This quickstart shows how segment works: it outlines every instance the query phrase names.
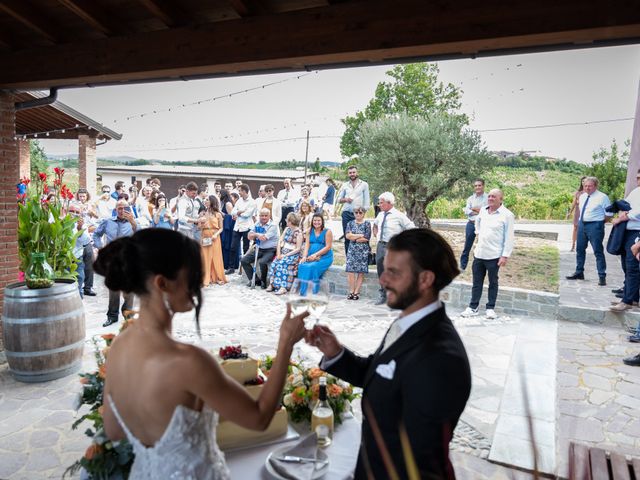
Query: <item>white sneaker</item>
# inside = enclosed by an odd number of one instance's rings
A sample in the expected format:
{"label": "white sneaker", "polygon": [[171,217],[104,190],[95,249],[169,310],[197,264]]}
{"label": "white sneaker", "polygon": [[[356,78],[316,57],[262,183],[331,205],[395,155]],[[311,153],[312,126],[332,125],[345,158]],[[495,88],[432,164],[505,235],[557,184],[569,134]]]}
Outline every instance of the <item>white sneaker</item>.
{"label": "white sneaker", "polygon": [[461,314],[461,316],[466,318],[467,317],[477,316],[479,314],[477,308],[475,309],[470,308],[472,307],[467,307]]}
{"label": "white sneaker", "polygon": [[495,319],[498,317],[494,309],[487,309],[486,312],[485,317],[488,319]]}

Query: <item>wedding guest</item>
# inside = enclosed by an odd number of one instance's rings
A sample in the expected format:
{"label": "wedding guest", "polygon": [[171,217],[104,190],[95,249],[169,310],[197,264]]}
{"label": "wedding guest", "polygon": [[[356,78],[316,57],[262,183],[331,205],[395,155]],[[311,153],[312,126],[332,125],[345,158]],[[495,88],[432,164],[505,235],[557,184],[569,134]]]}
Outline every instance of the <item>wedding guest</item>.
{"label": "wedding guest", "polygon": [[345,237],[351,242],[349,250],[347,252],[345,269],[347,273],[349,288],[349,293],[347,297],[350,300],[359,300],[359,295],[361,286],[364,279],[364,274],[368,272],[368,259],[371,251],[369,242],[370,242],[372,232],[370,223],[365,220],[365,210],[361,207],[354,209],[355,219],[348,223]]}
{"label": "wedding guest", "polygon": [[223,228],[223,218],[219,208],[218,198],[211,194],[205,201],[206,212],[204,221],[200,224],[201,234],[201,241],[203,256],[203,263],[204,269],[203,284],[205,287],[215,283],[222,285],[227,282],[224,272],[224,266],[220,235]]}
{"label": "wedding guest", "polygon": [[275,187],[271,184],[265,184],[264,187],[264,197],[256,199],[257,211],[259,211],[263,208],[267,208],[270,212],[272,221],[279,226],[281,221],[282,209],[282,204],[278,199],[274,197],[274,193]]}
{"label": "wedding guest", "polygon": [[156,200],[152,219],[154,227],[159,228],[169,229],[174,230],[174,220],[167,205],[166,198],[164,194],[160,193],[160,194],[156,196]]}
{"label": "wedding guest", "polygon": [[[349,181],[344,183],[339,195],[338,202],[343,204],[342,213],[342,224],[343,232],[345,232],[348,223],[355,219],[354,209],[361,206],[365,211],[369,209],[369,187],[368,183],[360,179],[358,175],[358,171],[356,166],[350,165],[347,170]],[[345,255],[349,247],[349,240],[345,238]]]}
{"label": "wedding guest", "polygon": [[289,213],[294,212],[298,201],[298,196],[292,187],[292,183],[290,178],[285,178],[283,182],[284,188],[278,192],[277,198],[280,202],[282,206],[281,218],[280,225],[281,230],[284,230],[286,227],[286,219]]}
{"label": "wedding guest", "polygon": [[268,272],[269,284],[267,291],[275,291],[275,295],[281,295],[287,293],[290,289],[294,280],[297,275],[298,267],[303,241],[303,234],[299,227],[300,223],[300,217],[292,212],[287,215],[287,226],[280,237],[277,247],[275,259],[272,262]]}
{"label": "wedding guest", "polygon": [[[138,216],[138,224],[140,228],[149,228],[153,225],[152,214],[153,204],[151,199],[153,191],[152,186],[146,185],[141,189],[141,194],[137,199],[132,197],[130,202],[135,205]],[[133,186],[129,190],[135,189],[137,198],[137,188]],[[151,207],[151,213],[150,210],[150,205]]]}
{"label": "wedding guest", "polygon": [[171,333],[174,314],[195,309],[196,329],[199,333],[199,315],[202,304],[201,286],[202,268],[200,248],[196,241],[166,229],[147,229],[139,232],[132,238],[115,241],[101,251],[96,263],[96,271],[105,277],[105,283],[110,289],[123,291],[140,298],[139,318],[115,339],[111,346],[106,364],[107,376],[104,387],[104,426],[107,437],[113,441],[128,439],[136,455],[129,478],[197,478],[203,480],[230,478],[224,455],[217,446],[216,427],[220,416],[247,429],[263,430],[269,425],[279,404],[293,347],[304,335],[304,315],[292,317],[289,308],[280,327],[276,354],[269,378],[257,399],[252,398],[244,387],[226,375],[212,355],[197,346],[174,340]]}
{"label": "wedding guest", "polygon": [[[126,200],[122,199],[116,203],[116,216],[104,220],[93,233],[94,244],[98,249],[102,248],[102,237],[106,236],[107,246],[119,238],[132,236],[137,229],[137,224]],[[107,284],[109,291],[109,301],[106,322],[102,325],[105,327],[118,322],[120,299],[120,290],[114,290]],[[124,302],[123,300],[122,310],[130,310],[133,305],[133,296],[127,292],[123,292]]]}
{"label": "wedding guest", "polygon": [[125,190],[125,182],[123,181],[117,181],[114,185],[114,190],[111,194],[112,198],[117,201],[118,200],[120,195],[124,193],[126,193]]}
{"label": "wedding guest", "polygon": [[255,286],[259,286],[266,290],[268,281],[268,268],[275,255],[278,239],[278,226],[270,219],[270,211],[264,207],[259,213],[259,220],[251,228],[248,233],[248,239],[254,241],[253,246],[246,252],[241,261],[241,266],[249,280],[248,286],[251,286],[251,281],[254,274],[254,265],[256,261],[256,245],[258,249],[257,254],[257,266],[259,270],[255,272],[256,276],[255,282]]}
{"label": "wedding guest", "polygon": [[313,214],[310,204],[306,202],[302,202],[299,209],[298,214],[300,218],[300,227],[302,231],[304,239],[307,235],[311,229]]}
{"label": "wedding guest", "polygon": [[220,201],[221,190],[222,192],[222,186],[220,182],[216,180],[214,183],[214,194]]}
{"label": "wedding guest", "polygon": [[169,208],[172,215],[176,221],[174,223],[174,229],[177,229],[178,225],[177,218],[177,209],[178,201],[185,195],[186,191],[186,185],[181,185],[178,189],[177,196],[170,199],[169,202]]}
{"label": "wedding guest", "polygon": [[297,202],[295,209],[295,213],[300,213],[300,205],[304,202],[310,205],[312,211],[314,210],[315,204],[314,200],[310,196],[310,189],[306,186],[302,186],[300,192],[300,197]]}
{"label": "wedding guest", "polygon": [[334,203],[335,201],[336,187],[335,183],[332,178],[327,178],[325,182],[326,182],[327,186],[327,190],[322,198],[322,211],[326,213],[327,218],[331,218],[333,214]]}
{"label": "wedding guest", "polygon": [[474,180],[474,193],[468,197],[464,210],[464,214],[466,215],[468,220],[465,229],[465,241],[460,260],[460,269],[465,270],[468,263],[469,254],[476,238],[475,227],[475,221],[481,209],[487,205],[487,195],[484,190],[485,184],[483,179],[477,178],[479,179]]}
{"label": "wedding guest", "polygon": [[313,281],[321,279],[323,275],[333,262],[333,253],[332,249],[333,235],[330,229],[325,228],[324,218],[319,214],[313,214],[312,219],[312,228],[306,235],[304,249],[298,268],[298,279]]}
{"label": "wedding guest", "polygon": [[234,191],[234,187],[232,182],[231,181],[227,181],[226,183],[225,181],[224,189],[230,194]]}
{"label": "wedding guest", "polygon": [[[86,188],[79,188],[76,194],[77,203],[84,226],[89,235],[93,234],[99,222],[98,216],[90,200],[90,194]],[[84,245],[83,256],[82,256],[84,275],[84,285],[83,294],[86,296],[96,296],[97,294],[93,288],[94,280],[93,263],[94,259],[93,244],[91,237],[88,243]]]}
{"label": "wedding guest", "polygon": [[237,260],[240,256],[240,249],[242,241],[242,251],[245,255],[248,251],[250,241],[248,236],[250,230],[253,225],[252,218],[256,209],[256,205],[254,200],[250,198],[249,191],[249,187],[245,184],[241,184],[239,188],[239,198],[235,204],[232,211],[232,216],[236,223],[233,228],[233,233],[230,258],[231,266],[224,272],[228,275],[233,274],[238,266]]}
{"label": "wedding guest", "polygon": [[582,194],[584,189],[584,185],[583,183],[587,176],[582,176],[580,180],[580,185],[578,189],[574,192],[573,196],[573,200],[570,208],[567,214],[566,218],[568,219],[573,213],[573,222],[572,241],[571,252],[575,252],[579,220],[580,215],[580,211],[578,207],[579,203],[579,199]]}
{"label": "wedding guest", "polygon": [[185,194],[181,196],[177,203],[177,209],[178,231],[190,238],[197,238],[196,231],[199,220],[199,216],[198,207],[195,202],[198,191],[198,185],[194,182],[190,182],[187,184]]}
{"label": "wedding guest", "polygon": [[[320,368],[364,389],[362,398],[363,414],[361,441],[355,475],[355,480],[392,478],[453,479],[455,475],[449,456],[449,445],[459,419],[465,407],[471,391],[471,374],[468,358],[462,341],[439,299],[439,294],[459,273],[457,262],[450,246],[440,235],[429,229],[410,229],[393,237],[388,244],[384,271],[381,280],[387,292],[388,306],[401,311],[375,352],[367,357],[361,357],[341,344],[328,327],[317,324],[306,336],[306,341],[323,352]],[[411,474],[410,464],[415,463],[415,472]]]}
{"label": "wedding guest", "polygon": [[[87,289],[87,286],[85,282],[85,272],[84,253],[87,246],[91,247],[91,239],[83,218],[79,203],[75,202],[70,204],[68,214],[72,216],[76,221],[75,229],[78,233],[73,251],[74,256],[77,261],[77,282],[79,291],[81,298],[84,298],[84,293]],[[94,294],[90,296],[95,296],[95,292]]]}
{"label": "wedding guest", "polygon": [[111,189],[108,185],[103,185],[101,189],[102,194],[96,201],[95,205],[97,214],[100,219],[104,219],[111,218],[116,205],[116,200],[112,198],[110,193]]}
{"label": "wedding guest", "polygon": [[221,236],[221,244],[225,271],[230,268],[231,263],[230,260],[231,249],[233,234],[233,229],[235,225],[235,221],[231,214],[234,205],[239,197],[237,194],[230,194],[226,189],[221,191],[220,200],[221,208],[221,212],[223,215],[223,228]]}

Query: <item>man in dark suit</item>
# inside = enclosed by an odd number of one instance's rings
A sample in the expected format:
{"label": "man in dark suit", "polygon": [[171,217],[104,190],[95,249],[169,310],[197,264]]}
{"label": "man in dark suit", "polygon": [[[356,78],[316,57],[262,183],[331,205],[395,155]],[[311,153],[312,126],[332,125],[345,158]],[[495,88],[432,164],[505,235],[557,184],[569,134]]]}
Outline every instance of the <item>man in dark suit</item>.
{"label": "man in dark suit", "polygon": [[456,259],[448,243],[438,233],[425,229],[410,229],[395,236],[388,242],[381,282],[386,291],[388,307],[402,310],[399,318],[395,320],[375,353],[367,357],[361,357],[341,345],[333,333],[326,326],[317,326],[308,333],[306,341],[323,351],[321,368],[363,389],[362,405],[364,414],[360,452],[355,473],[355,479],[383,478],[408,478],[408,467],[414,464],[421,478],[456,478],[448,455],[449,445],[453,432],[470,394],[471,378],[469,363],[463,344],[439,299],[439,292],[450,283],[459,272]]}

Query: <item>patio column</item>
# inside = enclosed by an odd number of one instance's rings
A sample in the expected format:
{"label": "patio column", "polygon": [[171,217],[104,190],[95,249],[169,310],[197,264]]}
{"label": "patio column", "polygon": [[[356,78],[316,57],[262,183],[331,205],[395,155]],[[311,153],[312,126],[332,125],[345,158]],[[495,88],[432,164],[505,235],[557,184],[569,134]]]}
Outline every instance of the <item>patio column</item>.
{"label": "patio column", "polygon": [[637,186],[636,175],[640,167],[640,81],[639,86],[632,137],[626,182],[625,195],[626,196]]}
{"label": "patio column", "polygon": [[[8,284],[17,280],[18,270],[17,227],[17,214],[16,187],[19,177],[19,161],[15,135],[15,112],[13,95],[6,92],[0,91],[0,173],[0,233],[0,311],[3,306],[4,287]],[[2,326],[0,322],[0,362],[5,356],[1,353],[4,349],[1,332]]]}
{"label": "patio column", "polygon": [[19,162],[19,178],[30,178],[30,168],[31,164],[30,159],[30,140],[26,139],[18,139],[16,142],[17,146]]}
{"label": "patio column", "polygon": [[87,189],[93,198],[97,193],[97,169],[96,146],[96,140],[95,136],[82,134],[78,136],[79,146],[79,187]]}

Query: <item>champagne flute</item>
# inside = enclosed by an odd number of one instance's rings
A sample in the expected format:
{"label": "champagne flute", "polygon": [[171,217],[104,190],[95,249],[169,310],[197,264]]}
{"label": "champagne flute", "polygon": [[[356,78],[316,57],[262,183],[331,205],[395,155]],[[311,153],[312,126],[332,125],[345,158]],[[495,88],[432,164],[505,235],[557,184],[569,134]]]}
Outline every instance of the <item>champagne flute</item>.
{"label": "champagne flute", "polygon": [[328,283],[324,280],[314,280],[312,281],[300,279],[295,279],[288,296],[287,302],[290,306],[294,315],[298,315],[307,311],[310,313],[310,317],[315,320],[314,325],[318,323],[322,313],[326,310],[328,303]]}

